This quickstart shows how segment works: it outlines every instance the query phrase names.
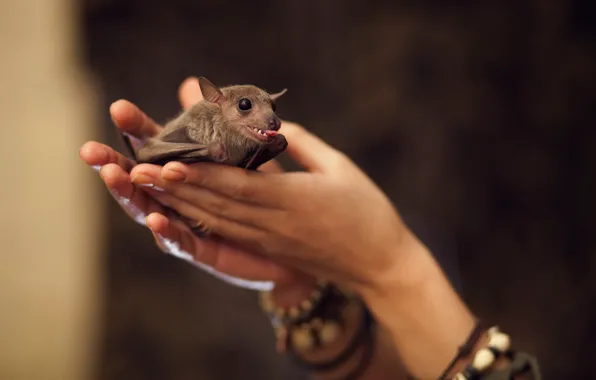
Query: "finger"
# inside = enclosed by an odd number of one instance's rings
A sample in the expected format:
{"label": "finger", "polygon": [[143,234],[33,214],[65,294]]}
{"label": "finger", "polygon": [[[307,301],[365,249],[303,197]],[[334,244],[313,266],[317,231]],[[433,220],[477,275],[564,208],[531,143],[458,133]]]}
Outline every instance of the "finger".
{"label": "finger", "polygon": [[198,79],[194,77],[190,77],[183,81],[179,88],[178,94],[179,100],[182,106],[185,110],[191,107],[195,104],[204,99],[199,85]]}
{"label": "finger", "polygon": [[[155,212],[150,214],[146,218],[146,225],[152,232],[156,242],[162,251],[173,254],[182,259],[189,261],[193,261],[194,260],[191,253],[198,249],[193,239],[185,236],[193,233],[180,228],[176,226],[162,213]],[[175,250],[173,245],[168,243],[166,239],[177,244],[177,248]],[[187,252],[187,254],[182,256],[181,252]],[[178,249],[180,252],[172,252]]]}
{"label": "finger", "polygon": [[283,173],[284,171],[280,164],[276,161],[275,160],[271,160],[261,165],[258,169],[260,171],[270,173]]}
{"label": "finger", "polygon": [[232,282],[243,287],[247,287],[242,279],[252,281],[265,281],[280,282],[287,281],[293,277],[293,273],[285,268],[270,261],[219,241],[207,239],[198,239],[185,225],[178,221],[172,221],[160,213],[153,213],[147,217],[147,225],[151,230],[159,243],[170,253],[195,264],[203,264],[199,266],[227,282],[233,278]]}
{"label": "finger", "polygon": [[125,212],[130,217],[138,223],[144,226],[146,215],[152,212],[163,212],[163,208],[145,192],[141,189],[136,189],[129,181],[129,176],[122,168],[115,164],[111,163],[102,167],[99,174],[109,191],[117,202]]}
{"label": "finger", "polygon": [[[283,196],[288,185],[288,175],[285,179],[275,173],[271,173],[247,171],[239,168],[215,164],[204,163],[188,165],[177,162],[169,162],[161,169],[161,178],[174,182],[181,182],[210,190],[217,193],[224,195],[237,201],[250,203],[265,207],[275,208],[283,205]],[[137,166],[133,171],[142,171],[141,167]]]}
{"label": "finger", "polygon": [[110,113],[113,120],[116,125],[120,130],[140,139],[154,136],[161,132],[163,128],[156,123],[143,112],[134,104],[126,100],[119,100],[110,105]]}
{"label": "finger", "polygon": [[151,192],[152,197],[168,206],[172,196],[191,205],[185,212],[190,214],[201,212],[195,209],[200,209],[220,218],[224,218],[242,224],[266,230],[277,218],[279,211],[271,208],[266,208],[256,205],[237,201],[219,193],[187,183],[169,180],[161,175],[162,170],[159,166],[151,165],[139,165],[131,175],[131,181],[138,186],[143,186],[160,190],[156,192]]}
{"label": "finger", "polygon": [[255,227],[251,225],[243,224],[237,221],[220,217],[172,195],[159,191],[147,189],[151,196],[164,206],[176,210],[179,214],[195,223],[211,234],[220,236],[228,240],[251,248],[256,251],[260,252],[263,248],[268,234],[263,230]]}
{"label": "finger", "polygon": [[131,170],[135,163],[123,155],[117,152],[110,147],[100,143],[92,141],[86,143],[80,148],[79,155],[82,160],[88,165],[94,167],[99,170],[103,166],[109,164],[115,164],[119,166],[128,173]]}
{"label": "finger", "polygon": [[282,121],[280,133],[284,135],[288,142],[287,153],[300,165],[311,172],[327,172],[333,169],[339,160],[344,158],[343,154],[329,145],[321,139],[308,131],[303,127],[295,123],[286,121]]}
{"label": "finger", "polygon": [[[147,182],[155,182],[154,186],[161,190],[150,194],[162,204],[170,206],[175,204],[173,198],[183,201],[190,206],[183,211],[189,215],[198,214],[202,212],[206,212],[219,218],[223,218],[248,226],[267,231],[269,231],[271,225],[276,225],[280,211],[275,209],[265,208],[246,203],[238,202],[230,198],[212,191],[187,184],[159,180]],[[137,176],[135,179],[135,183],[144,179]]]}

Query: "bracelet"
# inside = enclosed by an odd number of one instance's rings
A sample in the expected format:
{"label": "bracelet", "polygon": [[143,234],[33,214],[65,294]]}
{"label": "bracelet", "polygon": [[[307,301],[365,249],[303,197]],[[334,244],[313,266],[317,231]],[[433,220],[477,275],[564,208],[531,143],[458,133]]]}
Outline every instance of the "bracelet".
{"label": "bracelet", "polygon": [[488,332],[489,340],[488,347],[478,350],[473,358],[472,363],[467,366],[464,371],[456,374],[453,378],[453,380],[476,380],[484,373],[492,367],[498,358],[502,355],[506,355],[511,358],[513,354],[510,350],[510,339],[508,335],[499,331],[497,326],[489,328]]}
{"label": "bracelet", "polygon": [[[365,310],[366,319],[363,324],[368,327],[364,329],[364,334],[362,335],[363,341],[356,340],[351,343],[357,348],[359,345],[364,347],[363,355],[358,364],[353,370],[339,380],[358,380],[365,372],[369,367],[374,351],[374,336],[371,332],[371,329],[374,322],[368,310]],[[341,361],[338,365],[342,363]]]}
{"label": "bracelet", "polygon": [[[312,291],[308,299],[301,302],[299,306],[284,308],[277,307],[274,303],[270,292],[260,292],[261,307],[269,317],[274,328],[277,340],[278,351],[285,351],[296,362],[314,372],[323,372],[333,370],[340,366],[357,352],[358,348],[363,347],[362,357],[358,364],[343,380],[354,380],[361,376],[368,367],[371,361],[374,347],[372,329],[374,321],[366,305],[358,297],[351,297],[334,286],[325,282],[319,282],[316,289]],[[360,325],[343,350],[332,359],[326,362],[319,362],[315,363],[305,360],[298,352],[324,346],[336,340],[345,326],[342,316],[343,310],[351,306],[356,306],[361,310]]]}
{"label": "bracelet", "polygon": [[329,294],[333,289],[329,284],[323,281],[319,281],[316,286],[316,287],[310,294],[308,299],[302,301],[299,305],[288,308],[277,307],[273,301],[271,292],[260,292],[260,303],[261,307],[265,312],[273,324],[277,326],[282,325],[289,325],[299,323],[308,319],[313,310],[319,307],[322,301],[325,301]]}
{"label": "bracelet", "polygon": [[485,327],[485,325],[481,320],[477,320],[474,328],[466,340],[467,341],[458,348],[458,352],[454,359],[448,365],[439,378],[439,380],[444,380],[448,374],[453,368],[457,362],[463,358],[467,357],[472,351],[477,342],[481,337]]}
{"label": "bracelet", "polygon": [[307,367],[314,371],[327,371],[336,368],[353,355],[361,345],[361,343],[370,340],[372,336],[370,333],[371,326],[373,321],[371,316],[367,308],[363,306],[362,321],[359,328],[343,351],[333,359],[327,362],[314,363],[310,362],[307,363],[300,355],[295,352],[291,354],[296,360],[306,364]]}

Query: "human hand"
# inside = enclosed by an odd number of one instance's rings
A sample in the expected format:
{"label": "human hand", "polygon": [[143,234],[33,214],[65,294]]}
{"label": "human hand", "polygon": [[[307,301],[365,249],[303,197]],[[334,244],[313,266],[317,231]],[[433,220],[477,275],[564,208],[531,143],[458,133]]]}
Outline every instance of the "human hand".
{"label": "human hand", "polygon": [[[147,226],[152,232],[158,246],[164,251],[191,262],[228,282],[245,287],[261,289],[271,288],[272,282],[288,284],[296,282],[299,276],[301,282],[308,282],[294,272],[263,258],[249,253],[224,242],[209,239],[199,240],[187,225],[173,217],[169,211],[153,198],[146,187],[136,186],[130,182],[129,171],[137,164],[106,145],[91,141],[83,145],[80,150],[80,157],[85,163],[99,171],[100,176],[113,197],[127,214],[138,223]],[[144,139],[158,134],[162,128],[133,104],[123,99],[114,103],[110,108],[111,116],[118,129],[129,135],[135,144],[141,144]],[[201,91],[195,78],[189,78],[180,86],[179,97],[182,107],[186,109],[202,99]],[[266,171],[280,171],[279,166],[271,160],[259,169]],[[197,247],[205,247],[201,252]]]}
{"label": "human hand", "polygon": [[[283,122],[280,132],[285,135],[289,143],[287,151],[307,172],[285,173],[270,173],[252,172],[237,168],[203,163],[188,165],[173,161],[163,167],[145,164],[136,166],[131,173],[133,184],[158,186],[162,191],[150,190],[151,194],[162,203],[170,206],[189,219],[199,222],[215,234],[250,250],[272,258],[277,262],[297,268],[301,271],[361,290],[374,288],[387,272],[403,261],[406,254],[398,255],[400,244],[410,234],[389,200],[367,176],[348,158],[296,124]],[[203,252],[212,249],[204,245]]]}

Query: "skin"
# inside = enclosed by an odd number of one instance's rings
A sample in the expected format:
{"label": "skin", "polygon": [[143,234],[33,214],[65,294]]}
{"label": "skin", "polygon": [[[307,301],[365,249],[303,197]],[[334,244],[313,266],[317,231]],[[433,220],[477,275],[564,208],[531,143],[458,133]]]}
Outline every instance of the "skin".
{"label": "skin", "polygon": [[[89,141],[80,148],[79,156],[86,164],[98,171],[100,176],[107,188],[126,214],[139,223],[148,227],[152,232],[157,244],[165,251],[163,240],[168,239],[181,243],[183,250],[196,254],[195,260],[211,267],[217,271],[237,277],[258,281],[265,280],[283,284],[292,280],[298,276],[296,272],[259,256],[237,248],[230,244],[225,244],[206,239],[200,241],[184,223],[162,217],[168,211],[149,194],[150,189],[144,186],[136,186],[131,183],[129,173],[135,163],[108,146],[94,141]],[[123,132],[134,138],[141,139],[158,135],[164,129],[134,105],[126,100],[120,100],[113,103],[110,108],[110,114],[115,125]],[[183,108],[188,109],[203,98],[195,78],[188,78],[179,88],[179,99]],[[269,172],[278,172],[282,170],[275,161],[269,161],[258,169]],[[200,257],[196,248],[200,245],[207,248]]]}
{"label": "skin", "polygon": [[[251,280],[273,280],[277,284],[274,294],[280,304],[291,304],[302,298],[312,286],[312,275],[335,281],[352,289],[362,296],[384,331],[376,358],[365,378],[378,379],[405,373],[396,367],[392,347],[396,349],[403,364],[414,378],[437,378],[473,329],[474,317],[456,293],[429,251],[406,226],[389,200],[367,176],[343,154],[296,124],[283,121],[281,131],[289,142],[287,153],[306,170],[296,173],[282,173],[276,162],[268,162],[256,172],[204,163],[187,165],[174,161],[163,166],[144,164],[135,166],[105,145],[90,141],[81,148],[80,157],[90,166],[101,166],[100,176],[129,215],[147,214],[144,220],[162,249],[167,250],[163,243],[164,238],[175,241],[196,260],[224,273]],[[110,110],[114,122],[121,130],[137,137],[152,136],[160,132],[160,127],[128,101],[117,101]],[[199,240],[183,223],[168,218],[162,204],[168,205],[187,218],[201,222],[223,239]],[[187,109],[202,96],[195,79],[189,79],[180,87],[180,101]]]}

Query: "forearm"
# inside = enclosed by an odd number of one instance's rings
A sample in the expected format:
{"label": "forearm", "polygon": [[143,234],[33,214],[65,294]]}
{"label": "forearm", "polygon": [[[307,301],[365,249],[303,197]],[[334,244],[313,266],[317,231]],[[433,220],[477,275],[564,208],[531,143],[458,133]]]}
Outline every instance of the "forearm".
{"label": "forearm", "polygon": [[465,342],[470,332],[474,329],[475,319],[473,315],[460,298],[426,247],[413,236],[409,236],[400,247],[400,254],[408,250],[408,260],[399,268],[395,268],[395,273],[388,273],[385,280],[381,280],[377,289],[364,293],[364,297],[378,321],[389,331],[399,355],[411,375],[421,379],[437,379],[442,372],[457,353],[458,347]]}
{"label": "forearm", "polygon": [[[370,332],[370,340],[360,341],[353,352],[344,360],[329,370],[322,371],[314,369],[311,372],[311,378],[318,380],[333,380],[345,378],[356,371],[360,374],[352,379],[357,380],[406,379],[406,373],[397,355],[389,332],[374,324]],[[303,349],[299,347],[294,347],[293,355],[299,355],[301,363],[306,366],[316,363],[327,363],[339,357],[351,344],[357,336],[364,323],[362,306],[351,302],[342,310],[340,318],[343,326],[340,334],[333,342],[320,347],[313,347],[309,349]],[[306,285],[298,287],[294,286],[288,289],[281,288],[274,290],[274,299],[277,304],[284,307],[297,303],[312,291],[313,287]]]}

